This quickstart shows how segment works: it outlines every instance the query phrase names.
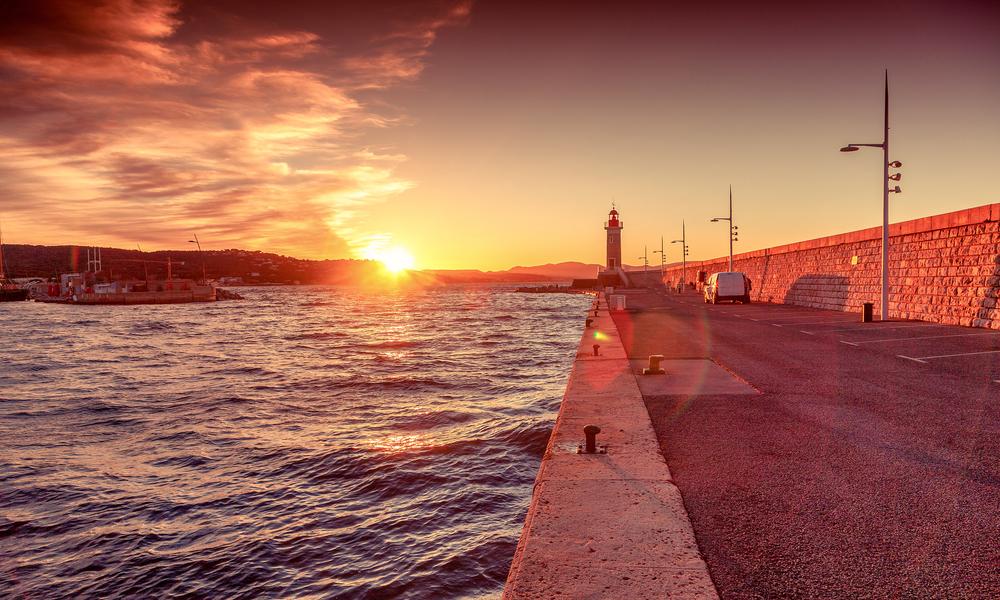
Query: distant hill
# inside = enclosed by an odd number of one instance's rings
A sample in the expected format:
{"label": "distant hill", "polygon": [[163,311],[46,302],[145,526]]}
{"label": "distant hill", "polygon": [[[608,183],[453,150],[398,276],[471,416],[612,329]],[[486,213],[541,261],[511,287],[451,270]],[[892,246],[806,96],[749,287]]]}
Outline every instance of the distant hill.
{"label": "distant hill", "polygon": [[539,275],[559,279],[583,279],[596,278],[599,270],[603,267],[597,264],[588,264],[580,262],[561,262],[559,263],[553,263],[537,266],[516,266],[506,271],[508,273]]}
{"label": "distant hill", "polygon": [[[203,266],[208,279],[239,278],[248,284],[362,284],[384,278],[385,271],[379,262],[367,260],[305,260],[271,253],[235,249],[221,250],[168,250],[151,252],[114,248],[101,248],[103,271],[108,278],[165,278],[169,259],[173,277],[201,279]],[[568,281],[574,278],[595,278],[599,267],[574,261],[529,267],[520,266],[504,271],[458,270],[428,270],[411,272],[407,282],[417,285],[436,285],[454,283],[502,283]],[[4,246],[5,265],[8,275],[17,278],[39,277],[57,278],[59,274],[87,270],[86,247],[64,245],[56,246],[10,244]]]}
{"label": "distant hill", "polygon": [[567,279],[538,274],[501,271],[458,270],[425,270],[418,273],[432,277],[437,283],[507,283],[530,282],[548,282]]}
{"label": "distant hill", "polygon": [[[149,252],[112,248],[101,248],[104,274],[110,278],[128,277],[141,279],[147,277],[161,279],[166,276],[168,258],[173,277],[201,279],[203,267],[208,278],[237,277],[249,284],[346,284],[361,283],[381,275],[383,271],[379,263],[366,260],[304,260],[271,253],[234,249],[205,251],[201,254],[196,250],[174,250]],[[63,273],[87,270],[86,247],[4,244],[5,268],[9,276],[17,278],[37,277],[54,278]]]}

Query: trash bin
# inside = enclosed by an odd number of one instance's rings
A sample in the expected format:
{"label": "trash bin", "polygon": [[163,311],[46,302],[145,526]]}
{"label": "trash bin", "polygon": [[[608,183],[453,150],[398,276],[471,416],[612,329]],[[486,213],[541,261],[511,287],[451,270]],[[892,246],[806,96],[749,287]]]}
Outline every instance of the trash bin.
{"label": "trash bin", "polygon": [[862,322],[869,323],[873,321],[873,303],[867,302],[863,303]]}

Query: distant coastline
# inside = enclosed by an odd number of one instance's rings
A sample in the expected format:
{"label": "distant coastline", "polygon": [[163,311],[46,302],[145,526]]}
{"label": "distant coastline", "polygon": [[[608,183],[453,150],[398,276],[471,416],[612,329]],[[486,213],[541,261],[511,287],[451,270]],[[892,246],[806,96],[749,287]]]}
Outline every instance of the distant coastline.
{"label": "distant coastline", "polygon": [[[201,277],[203,265],[209,279],[220,280],[228,287],[263,285],[357,285],[386,280],[385,268],[378,261],[347,259],[325,260],[302,259],[266,252],[236,249],[198,251],[189,249],[179,250],[144,251],[101,247],[105,266],[114,276],[144,278],[147,272],[153,276],[162,276],[162,263],[169,258],[173,263],[173,276],[195,279]],[[404,272],[397,278],[401,285],[439,285],[473,283],[540,283],[567,282],[577,278],[593,277],[600,265],[575,262],[564,262],[534,266],[518,266],[502,271],[460,270],[417,270]],[[85,246],[8,244],[5,248],[8,273],[14,278],[57,278],[62,273],[77,272],[86,269]]]}

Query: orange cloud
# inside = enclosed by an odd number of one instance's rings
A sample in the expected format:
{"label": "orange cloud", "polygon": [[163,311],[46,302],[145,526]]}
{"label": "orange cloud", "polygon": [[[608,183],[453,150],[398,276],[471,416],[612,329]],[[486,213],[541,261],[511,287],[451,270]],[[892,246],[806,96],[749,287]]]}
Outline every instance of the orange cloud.
{"label": "orange cloud", "polygon": [[346,53],[320,31],[266,30],[267,23],[258,24],[242,35],[228,30],[215,36],[185,37],[181,4],[164,0],[106,0],[98,3],[61,1],[15,2],[6,8],[0,38],[0,150],[5,156],[0,175],[10,185],[2,210],[26,241],[178,246],[194,229],[216,247],[266,248],[305,257],[342,257],[377,233],[362,226],[365,208],[413,185],[396,177],[393,170],[406,157],[373,151],[364,140],[366,130],[393,122],[357,96],[359,90],[385,87],[420,74],[438,29],[463,23],[468,16],[468,4],[436,9],[407,26],[389,22],[370,36],[367,44]]}

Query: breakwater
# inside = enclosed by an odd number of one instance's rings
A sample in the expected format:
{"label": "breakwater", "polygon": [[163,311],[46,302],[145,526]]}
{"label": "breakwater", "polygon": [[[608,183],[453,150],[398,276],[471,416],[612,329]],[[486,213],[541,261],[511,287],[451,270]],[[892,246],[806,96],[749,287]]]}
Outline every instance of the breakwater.
{"label": "breakwater", "polygon": [[[1000,294],[1000,203],[973,208],[890,225],[890,300],[889,313],[892,318],[913,319],[950,324],[1000,329],[1000,309],[997,305]],[[862,303],[874,302],[876,314],[880,312],[881,258],[881,226],[868,229],[734,255],[734,270],[746,272],[753,282],[752,300],[846,311],[860,311]],[[695,280],[698,269],[711,272],[728,270],[728,256],[710,260],[688,262],[685,281]],[[665,280],[675,283],[683,272],[680,266],[665,271]]]}
{"label": "breakwater", "polygon": [[[531,502],[504,591],[504,600],[547,598],[713,598],[717,595],[697,545],[681,496],[663,457],[629,359],[604,301],[600,301],[601,308],[589,314],[588,323],[579,345],[556,425],[548,442],[535,483]],[[585,428],[597,426],[592,452],[588,452]]]}

